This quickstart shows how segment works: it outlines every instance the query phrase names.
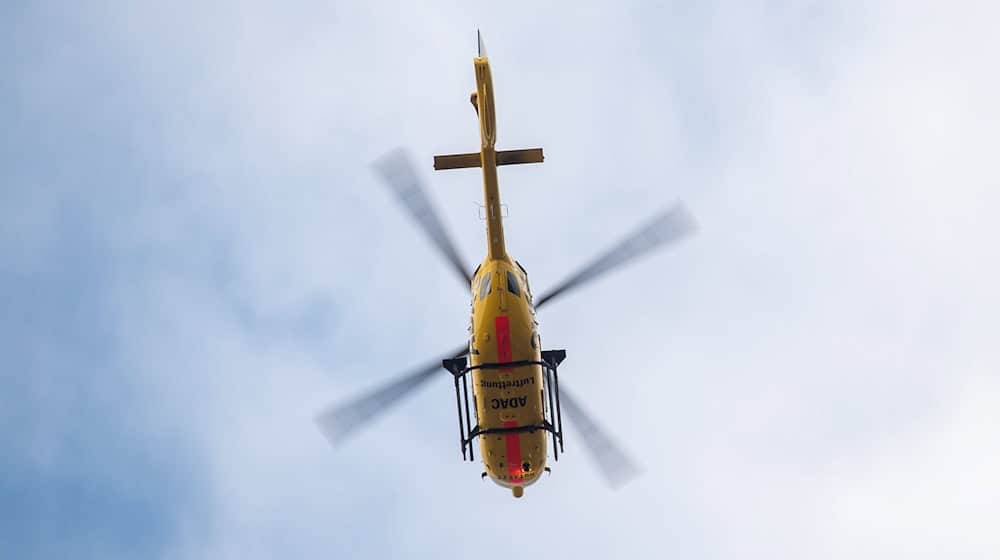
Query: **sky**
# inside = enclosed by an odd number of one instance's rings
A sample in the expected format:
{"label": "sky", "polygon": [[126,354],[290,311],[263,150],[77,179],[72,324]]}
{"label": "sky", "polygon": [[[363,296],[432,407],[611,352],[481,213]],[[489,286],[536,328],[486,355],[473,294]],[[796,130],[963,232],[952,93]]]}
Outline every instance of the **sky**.
{"label": "sky", "polygon": [[[993,148],[1000,128],[997,6],[990,2],[595,2],[564,4],[457,2],[176,2],[161,6],[111,0],[82,3],[12,1],[0,8],[0,431],[0,550],[9,558],[409,558],[542,556],[561,558],[995,558],[1000,550],[995,521],[1000,513],[1000,295],[1000,180]],[[332,450],[312,423],[317,412],[424,362],[464,341],[468,293],[372,172],[370,162],[399,145],[410,150],[470,270],[484,256],[480,177],[470,170],[433,174],[432,155],[475,150],[479,132],[469,103],[476,28],[482,29],[494,69],[500,149],[545,147],[546,163],[500,170],[508,249],[526,268],[538,294],[661,209],[682,200],[699,222],[698,234],[567,296],[539,313],[544,346],[568,350],[560,378],[644,468],[644,475],[617,492],[606,489],[567,425],[566,451],[549,476],[516,501],[460,460],[446,373],[342,447]]]}

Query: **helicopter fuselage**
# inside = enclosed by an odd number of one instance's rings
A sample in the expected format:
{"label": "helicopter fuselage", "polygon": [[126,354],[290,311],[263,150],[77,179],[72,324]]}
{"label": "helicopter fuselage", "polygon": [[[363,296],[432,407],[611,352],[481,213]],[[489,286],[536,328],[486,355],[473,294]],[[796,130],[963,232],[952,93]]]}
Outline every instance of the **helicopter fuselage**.
{"label": "helicopter fuselage", "polygon": [[[517,263],[507,257],[502,259],[487,259],[480,266],[472,284],[472,314],[470,328],[470,360],[473,367],[486,364],[540,360],[540,341],[526,273]],[[529,365],[508,368],[490,369],[473,369],[472,374],[472,388],[478,425],[484,430],[510,429],[541,425],[544,421],[545,403],[541,365]],[[516,495],[521,493],[524,487],[536,481],[546,466],[547,432],[541,430],[513,431],[480,436],[480,449],[487,475],[500,485],[514,489]]]}

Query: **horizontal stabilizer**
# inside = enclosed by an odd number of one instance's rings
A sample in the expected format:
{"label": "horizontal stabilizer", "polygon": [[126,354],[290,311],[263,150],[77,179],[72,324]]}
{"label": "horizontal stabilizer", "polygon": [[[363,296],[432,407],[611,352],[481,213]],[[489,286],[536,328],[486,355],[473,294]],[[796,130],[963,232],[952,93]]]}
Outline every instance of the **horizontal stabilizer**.
{"label": "horizontal stabilizer", "polygon": [[434,170],[440,170],[466,168],[481,167],[481,153],[473,153],[446,155],[434,156]]}
{"label": "horizontal stabilizer", "polygon": [[[496,152],[496,165],[506,165],[528,163],[542,163],[544,159],[542,147],[533,149],[511,150],[500,151]],[[472,153],[434,156],[434,166],[435,170],[481,167],[481,153]]]}
{"label": "horizontal stabilizer", "polygon": [[535,148],[531,149],[509,150],[496,152],[497,165],[503,165],[529,163],[542,163],[544,159],[542,148]]}

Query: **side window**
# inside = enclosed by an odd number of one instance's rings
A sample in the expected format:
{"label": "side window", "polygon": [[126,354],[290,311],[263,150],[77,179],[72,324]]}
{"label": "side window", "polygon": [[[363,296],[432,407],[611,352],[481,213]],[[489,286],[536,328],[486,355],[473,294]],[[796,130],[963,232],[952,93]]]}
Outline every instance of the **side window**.
{"label": "side window", "polygon": [[480,300],[484,300],[486,296],[491,293],[491,280],[492,274],[488,272],[484,274],[480,288],[479,294]]}
{"label": "side window", "polygon": [[532,300],[532,294],[528,280],[527,273],[523,266],[519,262],[515,261],[522,274],[520,276],[524,290],[525,295],[529,302],[529,304]]}
{"label": "side window", "polygon": [[508,291],[516,297],[520,297],[520,288],[515,275],[511,272],[507,271],[506,275],[507,281],[507,287]]}
{"label": "side window", "polygon": [[473,273],[473,280],[471,284],[471,298],[473,302],[476,300],[478,292],[479,284],[481,280],[478,276],[479,269],[481,268],[481,264],[478,265]]}

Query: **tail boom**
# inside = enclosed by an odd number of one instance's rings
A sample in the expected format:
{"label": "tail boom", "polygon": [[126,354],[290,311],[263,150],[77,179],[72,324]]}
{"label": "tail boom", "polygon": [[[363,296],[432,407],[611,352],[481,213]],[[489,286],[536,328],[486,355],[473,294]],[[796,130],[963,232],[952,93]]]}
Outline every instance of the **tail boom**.
{"label": "tail boom", "polygon": [[493,85],[489,61],[485,54],[484,49],[480,48],[479,56],[474,58],[474,62],[477,87],[471,98],[476,110],[480,126],[481,148],[480,153],[470,153],[434,156],[434,169],[440,170],[478,167],[482,169],[487,228],[488,258],[492,260],[500,260],[507,258],[496,166],[526,163],[540,163],[544,161],[544,156],[541,148],[516,150],[496,151],[496,124]]}

